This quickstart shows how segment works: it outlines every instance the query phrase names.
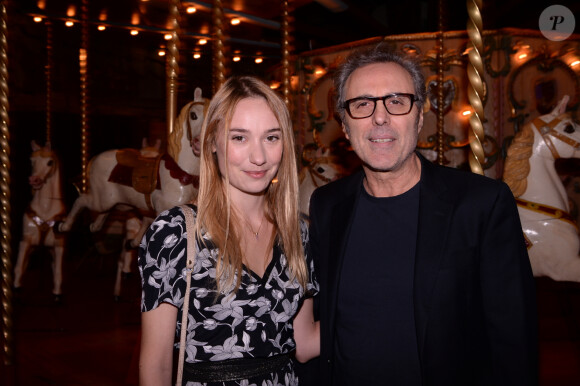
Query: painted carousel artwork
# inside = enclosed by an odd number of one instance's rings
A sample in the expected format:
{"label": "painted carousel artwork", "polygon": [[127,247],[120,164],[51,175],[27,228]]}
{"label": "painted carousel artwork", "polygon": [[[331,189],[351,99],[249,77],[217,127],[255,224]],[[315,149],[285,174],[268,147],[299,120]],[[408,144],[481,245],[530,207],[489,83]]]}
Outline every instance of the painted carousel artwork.
{"label": "painted carousel artwork", "polygon": [[56,302],[61,300],[63,279],[62,274],[63,259],[65,251],[65,239],[63,235],[53,231],[53,227],[57,221],[62,220],[66,213],[65,203],[63,199],[61,179],[61,167],[59,158],[48,142],[43,148],[33,141],[32,146],[31,162],[32,170],[29,180],[33,193],[33,197],[23,216],[23,223],[22,238],[19,244],[18,254],[14,271],[14,287],[17,292],[21,286],[24,275],[27,269],[30,255],[33,249],[40,246],[47,248],[52,256],[53,287],[52,292]]}
{"label": "painted carousel artwork", "polygon": [[528,124],[517,134],[508,150],[503,179],[510,187],[516,199],[524,233],[528,244],[528,252],[535,276],[548,276],[555,280],[580,282],[580,241],[575,220],[570,214],[570,204],[565,188],[556,170],[555,160],[561,158],[580,158],[580,125],[574,122],[565,110],[570,97],[565,96],[553,111],[537,118]]}

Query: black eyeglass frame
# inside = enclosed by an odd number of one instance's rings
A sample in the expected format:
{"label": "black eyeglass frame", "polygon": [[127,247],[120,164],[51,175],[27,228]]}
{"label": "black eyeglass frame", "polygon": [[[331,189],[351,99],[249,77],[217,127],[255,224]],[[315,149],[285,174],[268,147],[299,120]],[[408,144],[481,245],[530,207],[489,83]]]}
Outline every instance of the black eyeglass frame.
{"label": "black eyeglass frame", "polygon": [[[406,115],[410,113],[414,105],[414,102],[419,101],[415,94],[407,93],[392,93],[381,97],[358,97],[347,100],[343,103],[343,107],[347,112],[349,116],[353,119],[364,119],[369,117],[373,115],[376,109],[377,101],[381,100],[387,112],[391,115],[397,116]],[[398,96],[404,96],[409,97],[410,101],[411,101],[409,109],[406,113],[395,114],[391,113],[386,105],[386,99]],[[354,117],[350,110],[350,103],[358,100],[368,100],[374,102],[374,106],[372,112],[368,115],[364,117]]]}

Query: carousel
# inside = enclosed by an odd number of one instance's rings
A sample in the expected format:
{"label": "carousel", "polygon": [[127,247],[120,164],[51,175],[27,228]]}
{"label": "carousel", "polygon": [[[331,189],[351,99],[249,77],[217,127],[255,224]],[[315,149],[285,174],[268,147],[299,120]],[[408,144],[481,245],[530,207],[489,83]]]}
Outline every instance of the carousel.
{"label": "carousel", "polygon": [[[135,251],[148,225],[161,211],[194,200],[199,186],[199,136],[209,100],[229,75],[257,75],[279,91],[291,112],[297,144],[296,157],[300,171],[300,211],[307,220],[309,197],[316,188],[354,172],[361,164],[345,138],[333,104],[332,76],[337,66],[352,50],[382,42],[418,60],[423,67],[428,95],[417,150],[434,163],[506,181],[516,199],[534,276],[577,294],[580,281],[580,129],[578,110],[580,103],[580,35],[571,32],[558,35],[537,27],[539,14],[521,29],[517,24],[487,27],[485,1],[447,2],[440,0],[435,7],[421,1],[431,21],[404,33],[386,27],[376,15],[386,11],[381,2],[282,0],[274,4],[264,1],[224,1],[136,0],[120,6],[111,1],[70,0],[21,2],[0,1],[0,67],[2,171],[2,368],[3,385],[26,384],[26,358],[18,353],[18,332],[34,329],[34,323],[19,316],[33,305],[60,310],[74,302],[91,302],[87,287],[73,287],[89,271],[96,271],[112,307],[124,304],[139,310]],[[368,23],[370,35],[335,32],[341,40],[327,42],[329,33],[320,17],[340,17],[336,23],[352,20],[355,30]],[[138,316],[134,315],[124,368],[128,372],[135,371],[138,340]],[[101,384],[136,384],[136,374],[127,376],[126,382],[108,381],[103,373]],[[577,3],[563,7],[580,17]],[[75,384],[72,380],[53,377],[55,384]],[[361,20],[361,12],[373,10],[374,18]],[[31,46],[42,47],[41,55],[32,58]],[[461,8],[451,19],[450,8]],[[53,315],[50,309],[37,315]],[[545,378],[545,385],[557,385]]]}

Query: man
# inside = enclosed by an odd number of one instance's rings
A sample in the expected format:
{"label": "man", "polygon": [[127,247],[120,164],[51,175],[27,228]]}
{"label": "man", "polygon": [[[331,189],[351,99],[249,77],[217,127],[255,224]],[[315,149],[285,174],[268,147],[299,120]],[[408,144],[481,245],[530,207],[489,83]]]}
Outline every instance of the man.
{"label": "man", "polygon": [[350,55],[338,70],[335,79],[337,107],[345,134],[363,164],[362,171],[318,189],[313,193],[310,206],[311,248],[320,281],[321,358],[321,385],[446,385],[537,385],[537,322],[534,281],[513,196],[505,184],[479,175],[434,165],[414,151],[423,122],[423,107],[426,96],[423,75],[415,63],[379,45]]}

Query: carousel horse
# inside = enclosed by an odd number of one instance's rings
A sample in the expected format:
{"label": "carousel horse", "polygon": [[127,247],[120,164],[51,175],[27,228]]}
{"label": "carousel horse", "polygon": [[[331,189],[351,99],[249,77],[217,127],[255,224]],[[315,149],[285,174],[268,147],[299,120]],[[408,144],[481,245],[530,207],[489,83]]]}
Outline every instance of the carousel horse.
{"label": "carousel horse", "polygon": [[322,154],[312,159],[309,164],[301,169],[299,173],[299,209],[302,215],[308,218],[309,214],[309,209],[310,197],[315,189],[339,178],[344,175],[344,169],[335,161],[337,161],[336,157],[330,156],[328,150]]}
{"label": "carousel horse", "polygon": [[[123,279],[127,278],[131,273],[131,269],[132,263],[135,259],[136,255],[136,248],[132,247],[133,241],[138,239],[138,236],[142,229],[143,222],[140,214],[131,209],[129,206],[126,212],[126,218],[123,226],[124,232],[124,237],[122,245],[122,249],[117,262],[117,271],[114,289],[114,296],[116,301],[120,300],[121,296],[121,291]],[[147,158],[157,158],[160,154],[161,141],[158,138],[154,145],[149,145],[147,138],[143,138],[142,142],[142,146],[139,151],[141,156]]]}
{"label": "carousel horse", "polygon": [[565,96],[551,113],[539,117],[528,124],[517,134],[509,148],[504,168],[504,180],[509,186],[515,196],[523,229],[525,235],[534,276],[547,276],[558,281],[571,281],[580,282],[580,261],[579,250],[580,242],[577,225],[569,212],[569,203],[565,188],[555,169],[555,158],[580,158],[580,125],[571,120],[570,116],[564,113],[569,97]]}
{"label": "carousel horse", "polygon": [[33,197],[23,217],[23,226],[22,239],[20,243],[14,275],[14,287],[17,291],[21,286],[23,276],[27,268],[30,254],[33,248],[39,246],[47,247],[52,256],[53,286],[53,292],[56,301],[59,301],[62,293],[62,268],[65,245],[65,240],[63,236],[53,231],[53,225],[64,217],[66,210],[62,195],[62,190],[59,159],[48,142],[43,148],[33,141],[31,158],[32,172],[29,178],[29,183],[33,191]]}
{"label": "carousel horse", "polygon": [[[79,212],[84,208],[100,213],[90,227],[93,232],[100,230],[109,211],[118,204],[129,205],[145,213],[150,218],[171,207],[189,202],[193,199],[199,187],[200,143],[199,135],[209,100],[202,97],[201,89],[196,88],[193,101],[184,106],[176,120],[173,131],[168,135],[168,153],[151,158],[141,156],[138,150],[133,149],[111,150],[103,152],[92,159],[89,166],[89,184],[87,193],[82,193],[75,201],[70,212],[63,223],[58,224],[58,231],[65,232],[70,230]],[[149,224],[144,220],[141,235]],[[131,245],[136,246],[140,240],[136,238]]]}

